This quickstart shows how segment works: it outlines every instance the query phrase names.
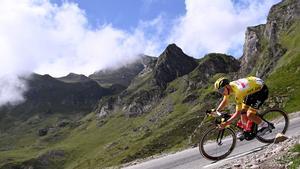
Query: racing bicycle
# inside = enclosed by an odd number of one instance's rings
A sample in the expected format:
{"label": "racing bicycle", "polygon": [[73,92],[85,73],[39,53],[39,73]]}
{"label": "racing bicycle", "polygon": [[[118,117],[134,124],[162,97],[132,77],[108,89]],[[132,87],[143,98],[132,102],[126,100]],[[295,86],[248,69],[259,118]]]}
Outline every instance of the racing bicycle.
{"label": "racing bicycle", "polygon": [[[237,141],[236,132],[243,129],[237,126],[232,124],[222,129],[219,128],[219,124],[223,123],[231,117],[230,113],[222,112],[210,111],[206,111],[206,115],[204,121],[205,121],[206,117],[211,117],[212,121],[212,127],[210,127],[203,133],[199,143],[199,150],[202,155],[207,159],[217,161],[225,158],[232,152],[235,147]],[[265,143],[273,143],[277,134],[280,133],[285,134],[288,128],[289,122],[288,115],[283,110],[277,109],[270,109],[261,113],[257,113],[258,116],[269,125],[268,128],[272,129],[262,135],[258,135],[258,127],[254,122],[250,132],[244,132],[245,140],[252,140],[255,138],[259,141]]]}

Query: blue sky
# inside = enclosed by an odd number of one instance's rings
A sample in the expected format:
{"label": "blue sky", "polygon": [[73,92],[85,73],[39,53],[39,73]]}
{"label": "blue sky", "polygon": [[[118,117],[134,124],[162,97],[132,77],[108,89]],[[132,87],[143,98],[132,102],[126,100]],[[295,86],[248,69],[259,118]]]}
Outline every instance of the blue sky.
{"label": "blue sky", "polygon": [[145,22],[147,23],[157,19],[161,20],[158,22],[163,22],[163,26],[160,26],[159,31],[156,26],[147,26],[143,28],[143,31],[145,38],[150,38],[154,36],[159,36],[162,43],[156,50],[155,52],[152,51],[146,54],[156,56],[169,44],[166,41],[169,35],[168,34],[169,29],[171,28],[174,21],[185,14],[185,0],[118,0],[55,0],[51,0],[49,1],[56,4],[59,6],[67,2],[73,3],[77,4],[79,8],[83,10],[88,20],[89,25],[92,29],[96,29],[104,25],[110,25],[115,28],[119,29],[126,32],[132,33]]}
{"label": "blue sky", "polygon": [[[90,23],[93,27],[97,27],[99,25],[110,23],[115,27],[129,31],[137,27],[140,21],[145,21],[152,20],[161,15],[165,17],[169,21],[170,21],[184,14],[185,12],[185,5],[184,0],[70,0],[67,2],[73,2],[78,4],[79,8],[85,11]],[[61,5],[65,1],[59,0],[51,0],[51,2]]]}

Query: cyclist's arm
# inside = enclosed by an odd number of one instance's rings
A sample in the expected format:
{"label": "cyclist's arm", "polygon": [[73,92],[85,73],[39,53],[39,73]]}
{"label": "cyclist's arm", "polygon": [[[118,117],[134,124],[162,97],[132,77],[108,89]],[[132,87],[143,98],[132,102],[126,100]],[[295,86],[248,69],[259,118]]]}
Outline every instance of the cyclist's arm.
{"label": "cyclist's arm", "polygon": [[239,118],[240,112],[241,112],[239,108],[237,106],[235,113],[231,115],[233,116],[229,117],[231,118],[227,120],[224,125],[228,125],[232,123],[232,121],[234,121],[238,116]]}
{"label": "cyclist's arm", "polygon": [[224,95],[222,102],[220,103],[216,110],[217,111],[221,111],[227,106],[229,99],[229,95]]}

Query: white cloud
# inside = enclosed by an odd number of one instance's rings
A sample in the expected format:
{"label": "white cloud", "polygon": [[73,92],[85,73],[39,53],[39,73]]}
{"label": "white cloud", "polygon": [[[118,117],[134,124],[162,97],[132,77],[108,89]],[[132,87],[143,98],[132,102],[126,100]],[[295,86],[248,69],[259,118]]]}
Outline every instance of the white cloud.
{"label": "white cloud", "polygon": [[63,76],[71,72],[89,75],[95,71],[105,68],[125,64],[137,58],[139,54],[146,52],[156,54],[158,47],[156,43],[150,41],[146,38],[143,30],[157,25],[152,21],[148,24],[144,21],[144,26],[133,31],[129,32],[112,27],[110,24],[102,25],[97,28],[91,28],[84,11],[79,8],[77,4],[65,2],[62,6],[53,5],[47,0],[1,0],[0,9],[0,73],[0,106],[7,103],[15,103],[23,100],[22,93],[26,90],[26,86],[18,77],[27,75],[31,72],[36,72],[42,74],[50,74],[53,76]]}
{"label": "white cloud", "polygon": [[6,74],[8,75],[1,75],[0,78],[0,106],[5,104],[9,103],[12,105],[14,105],[24,101],[23,93],[27,88],[27,87],[23,78],[19,78],[18,76],[12,75]]}
{"label": "white cloud", "polygon": [[[112,27],[110,24],[100,26],[94,29],[90,28],[84,12],[75,3],[65,3],[61,6],[56,6],[45,0],[40,1],[24,0],[19,1],[15,0],[1,0],[0,20],[1,28],[0,27],[1,45],[0,52],[2,53],[1,58],[2,64],[8,66],[9,70],[16,72],[22,72],[23,69],[27,71],[34,71],[40,73],[48,73],[55,76],[60,76],[65,75],[70,72],[81,73],[88,75],[97,70],[115,65],[119,63],[129,62],[145,51],[154,52],[156,47],[152,45],[148,49],[148,44],[153,44],[147,40],[144,35],[143,30],[137,29],[133,32],[129,32]],[[155,26],[152,24],[147,24],[148,27]]]}
{"label": "white cloud", "polygon": [[237,55],[241,55],[242,50],[242,46],[244,42],[244,34],[247,26],[252,26],[266,22],[266,16],[269,12],[269,8],[280,0],[243,0],[242,3],[235,3],[231,0],[185,0],[186,8],[186,14],[177,20],[173,27],[169,38],[167,41],[170,43],[174,42],[184,49],[184,51],[193,56],[200,57],[206,53],[215,52],[227,53],[232,52]]}

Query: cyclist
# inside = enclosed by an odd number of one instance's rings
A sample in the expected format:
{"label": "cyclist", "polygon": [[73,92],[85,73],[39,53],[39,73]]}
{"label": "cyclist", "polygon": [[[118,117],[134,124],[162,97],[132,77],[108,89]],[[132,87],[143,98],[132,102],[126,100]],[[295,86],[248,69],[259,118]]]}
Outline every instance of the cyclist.
{"label": "cyclist", "polygon": [[248,127],[252,120],[258,125],[259,129],[257,135],[264,135],[267,131],[271,131],[271,127],[258,116],[256,114],[257,110],[264,102],[268,97],[268,89],[263,80],[259,78],[255,77],[250,77],[239,79],[235,81],[230,82],[227,78],[223,77],[217,80],[214,85],[216,90],[223,95],[223,99],[215,111],[220,111],[224,109],[228,103],[230,95],[234,95],[236,103],[236,112],[232,115],[230,119],[220,125],[221,128],[223,128],[231,123],[235,119],[241,114],[241,120],[244,131],[238,133],[237,136],[240,140],[244,139],[244,132],[250,130],[252,130]]}

